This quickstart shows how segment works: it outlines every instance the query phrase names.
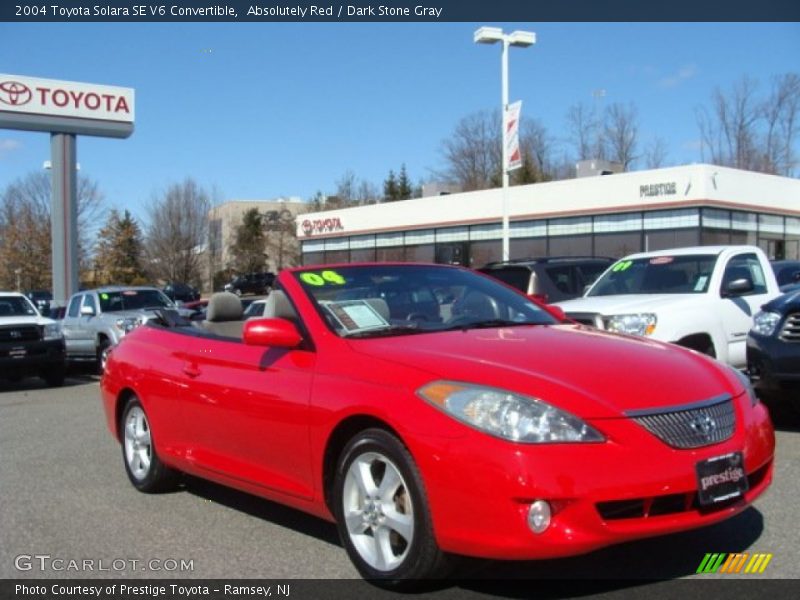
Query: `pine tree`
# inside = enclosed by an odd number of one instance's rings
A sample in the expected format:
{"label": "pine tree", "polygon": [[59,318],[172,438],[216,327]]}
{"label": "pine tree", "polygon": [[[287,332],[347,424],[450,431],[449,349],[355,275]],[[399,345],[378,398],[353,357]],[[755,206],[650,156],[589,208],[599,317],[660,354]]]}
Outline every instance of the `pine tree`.
{"label": "pine tree", "polygon": [[406,169],[406,165],[402,163],[397,185],[398,193],[398,200],[404,200],[412,198],[413,190]]}
{"label": "pine tree", "polygon": [[264,229],[264,216],[255,208],[251,208],[244,213],[242,222],[236,229],[230,250],[235,268],[242,273],[262,272],[266,265],[266,239]]}
{"label": "pine tree", "polygon": [[390,170],[388,176],[383,185],[384,189],[384,202],[389,202],[399,200],[399,193],[397,181],[393,170]]}
{"label": "pine tree", "polygon": [[105,225],[99,232],[96,247],[96,269],[95,278],[98,283],[127,285],[144,283],[146,281],[142,267],[143,245],[141,228],[127,209],[122,215],[116,210],[112,210]]}

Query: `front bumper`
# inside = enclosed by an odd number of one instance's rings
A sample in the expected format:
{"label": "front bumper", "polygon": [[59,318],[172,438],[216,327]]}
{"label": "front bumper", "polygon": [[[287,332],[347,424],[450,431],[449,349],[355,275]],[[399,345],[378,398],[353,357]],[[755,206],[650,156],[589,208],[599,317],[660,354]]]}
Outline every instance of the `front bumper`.
{"label": "front bumper", "polygon": [[[773,469],[774,435],[767,411],[761,403],[752,409],[747,399],[736,398],[737,423],[733,436],[724,442],[692,450],[673,449],[629,419],[596,420],[590,423],[608,438],[604,443],[533,445],[512,444],[471,430],[463,439],[446,441],[446,452],[441,439],[416,439],[411,449],[423,475],[437,540],[442,549],[459,554],[498,559],[538,559],[577,555],[620,542],[701,527],[732,517],[750,505],[771,483]],[[737,451],[742,452],[750,489],[743,496],[711,508],[702,508],[696,503],[697,485],[695,466],[699,461]],[[536,535],[527,526],[527,512],[531,502],[541,499],[550,502],[553,514],[550,528]]]}
{"label": "front bumper", "polygon": [[63,339],[42,341],[28,341],[17,343],[8,343],[0,344],[0,376],[19,375],[27,375],[33,373],[40,373],[54,367],[63,367],[65,363],[65,348]]}
{"label": "front bumper", "polygon": [[746,350],[747,356],[748,372],[756,388],[767,391],[776,391],[785,384],[800,383],[800,343],[792,343],[784,341],[774,336],[764,336],[750,332],[748,337]]}

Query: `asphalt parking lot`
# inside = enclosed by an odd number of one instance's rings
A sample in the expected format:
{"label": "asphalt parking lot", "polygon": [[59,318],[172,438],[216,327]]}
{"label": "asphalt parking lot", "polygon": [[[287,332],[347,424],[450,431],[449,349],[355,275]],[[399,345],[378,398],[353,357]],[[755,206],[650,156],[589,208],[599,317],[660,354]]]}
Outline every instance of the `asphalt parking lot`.
{"label": "asphalt parking lot", "polygon": [[[120,450],[105,428],[97,377],[87,375],[71,376],[63,388],[47,389],[35,378],[15,384],[0,383],[0,578],[73,578],[77,577],[331,579],[358,577],[339,543],[334,525],[278,505],[191,478],[180,492],[146,496],[130,487],[122,466]],[[468,577],[505,580],[554,577],[574,580],[699,578],[695,571],[706,552],[759,552],[774,554],[764,574],[747,577],[800,578],[800,547],[797,542],[800,488],[800,417],[772,405],[777,432],[777,464],[774,486],[750,509],[731,520],[706,529],[616,546],[578,558],[537,562],[468,561]],[[95,571],[58,570],[35,560],[20,562],[19,555],[94,561]],[[491,594],[491,589],[478,584],[459,589],[459,594]],[[122,558],[110,571],[97,571],[100,560],[107,566]],[[180,570],[180,562],[191,562],[191,568]],[[447,585],[437,593],[450,597]]]}

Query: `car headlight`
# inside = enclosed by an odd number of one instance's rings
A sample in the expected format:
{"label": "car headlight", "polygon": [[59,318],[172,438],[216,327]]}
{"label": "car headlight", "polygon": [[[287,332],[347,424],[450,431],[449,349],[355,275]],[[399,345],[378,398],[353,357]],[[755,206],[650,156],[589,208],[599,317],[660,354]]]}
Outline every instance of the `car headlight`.
{"label": "car headlight", "polygon": [[115,324],[116,328],[123,333],[128,333],[140,325],[143,322],[139,319],[134,317],[128,317],[124,318],[116,319]]}
{"label": "car headlight", "polygon": [[605,327],[609,331],[634,335],[645,336],[651,335],[656,328],[657,320],[657,315],[650,313],[643,313],[639,314],[627,314],[610,316]]}
{"label": "car headlight", "polygon": [[752,331],[763,336],[768,336],[772,335],[781,319],[781,315],[778,313],[767,311],[759,311],[754,318],[754,322],[752,327]]}
{"label": "car headlight", "polygon": [[445,381],[437,381],[424,386],[417,393],[424,399],[458,420],[484,432],[510,441],[526,443],[579,442],[601,442],[605,439],[601,434],[576,416],[559,409],[537,398],[523,396],[509,391],[464,383]]}
{"label": "car headlight", "polygon": [[44,341],[61,339],[64,336],[58,323],[53,323],[51,324],[47,324],[43,326],[43,337]]}
{"label": "car headlight", "polygon": [[737,378],[741,383],[745,389],[750,399],[751,406],[755,406],[759,401],[754,389],[751,381],[747,374],[733,367],[729,367],[733,372]]}

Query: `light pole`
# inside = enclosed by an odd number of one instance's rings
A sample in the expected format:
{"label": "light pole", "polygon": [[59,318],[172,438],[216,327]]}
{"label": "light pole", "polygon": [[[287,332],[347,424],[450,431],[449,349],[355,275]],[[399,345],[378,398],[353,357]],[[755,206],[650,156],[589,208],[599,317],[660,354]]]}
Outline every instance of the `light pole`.
{"label": "light pole", "polygon": [[509,177],[507,139],[507,130],[505,118],[508,107],[508,46],[527,47],[533,45],[536,40],[535,33],[524,31],[515,31],[509,34],[504,34],[501,28],[493,27],[482,27],[474,32],[474,42],[486,44],[502,43],[501,62],[501,117],[502,147],[502,260],[509,261],[510,234],[508,197]]}

